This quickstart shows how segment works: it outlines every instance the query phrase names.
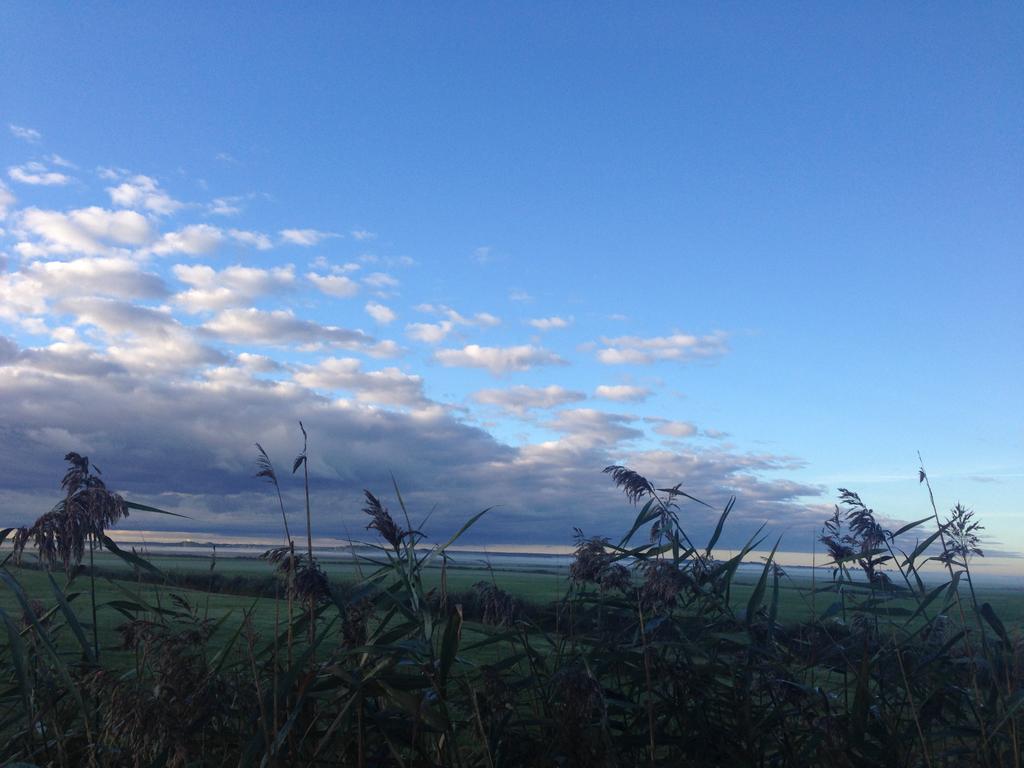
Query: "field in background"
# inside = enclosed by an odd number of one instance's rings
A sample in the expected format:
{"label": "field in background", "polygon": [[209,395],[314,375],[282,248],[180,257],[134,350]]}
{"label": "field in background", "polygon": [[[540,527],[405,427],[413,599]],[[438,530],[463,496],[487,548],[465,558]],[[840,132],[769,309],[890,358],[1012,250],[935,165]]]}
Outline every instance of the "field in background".
{"label": "field in background", "polygon": [[[215,649],[231,635],[244,615],[250,614],[253,627],[261,637],[272,638],[284,625],[284,600],[275,601],[273,568],[266,561],[245,557],[219,557],[211,570],[211,559],[198,556],[148,554],[147,559],[168,577],[168,585],[134,580],[132,569],[122,560],[107,553],[96,554],[96,568],[104,577],[97,580],[97,602],[101,605],[128,599],[146,602],[158,608],[170,604],[172,594],[184,596],[201,615],[223,622],[210,643]],[[532,560],[528,566],[472,567],[480,559],[467,556],[455,559],[468,565],[448,566],[446,579],[448,592],[454,597],[469,592],[481,581],[491,582],[525,603],[527,610],[544,608],[563,597],[568,586],[568,569],[562,565],[539,566]],[[814,591],[827,585],[818,575],[813,582],[807,569],[790,569],[780,584],[778,619],[785,624],[808,620],[827,611],[835,596]],[[978,600],[990,603],[1011,631],[1024,631],[1024,593],[1017,589],[988,586],[979,589]],[[353,585],[376,568],[368,562],[355,566],[351,561],[323,560],[323,568],[333,583]],[[49,605],[53,600],[52,588],[45,574],[34,568],[11,568],[29,596]],[[117,629],[124,618],[114,610],[101,610],[98,614],[100,646],[117,655],[122,642]],[[733,585],[731,604],[739,611],[747,604],[759,575],[752,570],[738,573]],[[83,623],[88,624],[88,577],[81,573],[67,591],[82,594],[71,602]],[[13,594],[8,590],[0,590],[0,606],[14,617],[22,613]],[[428,589],[441,589],[441,567],[425,568],[423,585]],[[63,572],[53,574],[60,587],[66,582]],[[904,606],[913,607],[909,598]]]}
{"label": "field in background", "polygon": [[[618,546],[602,538],[579,538],[572,557],[500,555],[447,549],[484,514],[475,515],[443,546],[427,545],[422,534],[405,528],[368,492],[365,511],[381,544],[363,549],[376,563],[330,546],[318,554],[291,538],[259,559],[255,548],[122,549],[105,532],[134,505],[106,490],[84,458],[69,453],[64,500],[29,528],[11,530],[13,550],[0,571],[8,686],[0,697],[0,720],[6,723],[0,761],[53,765],[121,765],[129,753],[136,764],[392,765],[460,765],[475,768],[524,765],[837,765],[940,765],[1019,766],[1024,720],[1021,660],[1024,647],[1024,591],[975,582],[969,561],[980,554],[973,513],[957,505],[943,523],[938,513],[889,533],[854,492],[845,491],[820,540],[835,571],[782,566],[757,552],[758,532],[739,553],[712,556],[733,504],[726,505],[707,544],[693,544],[681,524],[676,490],[662,491],[626,466],[606,469],[638,514]],[[896,553],[898,538],[918,528],[912,551]],[[936,563],[945,565],[946,580],[931,572]]]}

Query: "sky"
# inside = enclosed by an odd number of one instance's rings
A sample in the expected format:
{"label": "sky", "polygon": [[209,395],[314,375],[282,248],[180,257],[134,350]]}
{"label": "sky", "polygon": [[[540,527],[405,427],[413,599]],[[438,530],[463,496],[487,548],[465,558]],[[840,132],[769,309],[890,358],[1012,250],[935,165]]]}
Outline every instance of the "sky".
{"label": "sky", "polygon": [[[301,484],[288,473],[308,428],[315,533],[363,536],[362,488],[395,503],[392,476],[416,519],[439,537],[484,507],[493,507],[468,540],[525,545],[569,545],[575,530],[617,538],[635,515],[600,470],[613,463],[631,466],[664,487],[677,484],[717,509],[738,498],[723,544],[738,546],[764,521],[788,550],[808,551],[841,486],[856,490],[886,521],[915,520],[931,511],[917,476],[920,450],[942,511],[961,501],[978,512],[992,553],[1024,553],[1020,499],[1024,497],[1024,311],[1024,135],[1024,8],[1018,4],[800,3],[780,5],[566,3],[164,4],[10,2],[0,6],[0,497],[9,525],[29,522],[56,500],[66,451],[89,454],[111,486],[133,499],[190,515],[189,530],[216,536],[277,536],[281,524],[271,489],[254,478],[257,441],[277,463],[290,513],[300,520]],[[718,512],[688,503],[682,516],[698,541],[712,528]],[[183,529],[139,513],[124,527]]]}

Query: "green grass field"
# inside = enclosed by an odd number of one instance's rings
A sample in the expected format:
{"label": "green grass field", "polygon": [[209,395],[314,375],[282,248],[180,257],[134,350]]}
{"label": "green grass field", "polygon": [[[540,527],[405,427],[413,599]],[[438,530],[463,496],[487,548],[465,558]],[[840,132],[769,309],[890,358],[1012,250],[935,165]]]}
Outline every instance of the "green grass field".
{"label": "green grass field", "polygon": [[[124,616],[109,606],[112,601],[131,599],[157,607],[170,606],[172,593],[183,597],[204,617],[223,622],[213,639],[213,647],[232,635],[244,615],[250,615],[253,628],[261,638],[272,638],[284,625],[285,600],[275,601],[272,595],[261,597],[209,591],[134,581],[131,569],[123,561],[105,552],[96,556],[96,567],[106,574],[116,574],[116,579],[105,576],[97,579],[97,621],[101,648],[118,658],[121,639],[116,627],[124,623]],[[448,591],[453,594],[468,591],[477,581],[492,581],[527,604],[543,606],[563,596],[568,585],[566,568],[517,568],[495,569],[458,567],[447,570]],[[780,585],[778,616],[782,623],[796,622],[826,610],[835,598],[831,593],[814,593],[813,586],[824,587],[825,583],[812,584],[809,576],[785,576]],[[979,591],[979,599],[990,603],[1011,631],[1024,631],[1024,595],[1019,590],[988,586]],[[177,574],[189,574],[195,579],[210,574],[210,560],[202,557],[153,555],[148,559],[170,578]],[[220,558],[214,569],[222,578],[245,577],[255,581],[272,575],[271,565],[261,560],[246,558]],[[55,604],[52,588],[45,573],[34,569],[13,567],[9,569],[30,597],[49,609]],[[354,583],[374,570],[372,565],[361,565],[361,572],[350,562],[326,561],[324,567],[332,581]],[[91,625],[88,576],[79,575],[67,591],[78,594],[71,602],[83,625]],[[737,611],[745,607],[757,576],[743,573],[735,581],[731,603]],[[23,612],[10,588],[0,589],[0,606],[18,621]],[[441,568],[428,568],[425,580],[427,588],[440,587]],[[66,580],[61,571],[53,575],[62,588]],[[895,604],[911,608],[909,599]]]}
{"label": "green grass field", "polygon": [[[119,600],[157,610],[189,606],[195,615],[217,626],[207,642],[188,640],[188,647],[213,667],[223,659],[236,670],[256,669],[254,658],[269,658],[274,639],[286,634],[288,602],[273,596],[280,586],[269,563],[257,559],[220,558],[211,572],[211,558],[151,555],[147,557],[166,579],[163,583],[139,578],[130,566],[112,554],[96,555],[96,624],[101,674],[112,673],[119,679],[153,676],[147,665],[151,651],[158,660],[162,652],[144,644],[125,651],[120,628],[128,620],[117,608]],[[522,650],[527,647],[544,659],[540,664],[564,664],[564,652],[576,642],[550,630],[553,612],[538,610],[531,615],[539,623],[527,625],[525,632],[509,632],[503,627],[486,626],[474,620],[479,602],[468,603],[466,623],[460,625],[455,674],[474,680],[470,688],[483,686],[497,668],[513,680],[534,680],[534,667]],[[62,572],[52,573],[8,563],[7,570],[34,605],[35,612],[50,611],[45,620],[64,664],[73,674],[92,675],[92,667],[78,665],[84,654],[57,603],[57,592],[64,594],[84,631],[84,644],[92,646],[92,579],[82,572],[68,585]],[[529,605],[542,608],[565,595],[569,586],[567,567],[449,567],[446,580],[450,596],[455,600],[479,581],[492,582]],[[777,619],[785,625],[820,616],[835,599],[835,594],[813,590],[829,583],[812,583],[806,571],[780,580]],[[321,643],[315,657],[328,670],[341,669],[357,655],[347,656],[337,612],[328,605],[317,635]],[[987,586],[978,593],[979,600],[991,603],[1013,636],[1020,637],[1024,628],[1024,595],[1018,590]],[[369,563],[358,569],[350,562],[326,561],[323,568],[344,594],[374,569]],[[825,685],[835,691],[846,690],[847,674],[822,663],[800,668],[813,685]],[[740,616],[752,594],[759,571],[751,569],[732,579],[730,607]],[[16,632],[24,617],[23,607],[10,583],[0,587],[0,607],[12,618],[7,630]],[[614,592],[601,602],[596,615],[611,609],[615,626],[631,623],[636,612]],[[708,636],[723,644],[719,651],[739,653],[736,664],[746,657],[731,644],[749,642],[747,631]],[[286,658],[304,658],[306,632],[298,627]],[[416,629],[405,642],[385,641],[381,646],[384,661],[406,642],[417,646]],[[427,591],[440,585],[442,570],[431,566],[422,573]],[[29,648],[46,658],[37,634],[26,626],[22,634]],[[598,662],[603,644],[600,627],[583,620],[584,633],[598,632],[593,646]],[[384,684],[405,681],[400,664],[381,673]],[[435,621],[430,647],[444,648],[446,635]],[[589,599],[575,599],[577,617],[588,615]],[[179,615],[171,620],[171,626],[187,629],[191,624]],[[728,661],[715,679],[732,680]],[[336,687],[337,677],[332,673],[323,675],[322,683]],[[218,580],[224,591],[195,588]],[[891,641],[918,635],[893,631]],[[141,620],[157,618],[147,610],[134,615]],[[253,632],[239,632],[247,616]],[[914,605],[910,599],[895,601],[904,609]],[[906,616],[888,618],[894,629]],[[380,628],[383,611],[370,620]],[[416,656],[416,669],[422,669],[423,659]],[[304,608],[294,605],[296,618]],[[770,586],[765,604],[772,601]],[[477,742],[476,731],[467,743]],[[882,637],[889,634],[883,622]]]}

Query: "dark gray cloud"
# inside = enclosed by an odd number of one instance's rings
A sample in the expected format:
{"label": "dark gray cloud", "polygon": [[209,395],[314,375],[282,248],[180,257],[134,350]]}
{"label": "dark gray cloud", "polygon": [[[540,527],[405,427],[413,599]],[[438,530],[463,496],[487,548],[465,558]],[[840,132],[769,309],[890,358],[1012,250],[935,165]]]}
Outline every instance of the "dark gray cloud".
{"label": "dark gray cloud", "polygon": [[[92,351],[65,355],[44,350],[18,350],[6,339],[0,342],[0,411],[3,415],[0,451],[7,524],[27,522],[58,494],[62,455],[70,449],[90,454],[112,485],[138,499],[194,515],[197,529],[276,535],[277,525],[270,491],[253,478],[254,441],[262,443],[276,460],[290,504],[300,509],[300,485],[287,471],[301,444],[296,422],[301,418],[309,429],[315,527],[322,536],[361,535],[365,522],[359,510],[359,492],[366,487],[390,498],[393,473],[417,519],[436,508],[428,528],[439,537],[485,506],[497,506],[470,538],[477,541],[568,543],[575,525],[590,533],[615,535],[627,528],[635,513],[600,472],[610,462],[626,462],[665,485],[677,483],[720,508],[733,493],[741,498],[724,545],[735,544],[763,520],[775,520],[778,527],[819,525],[820,510],[808,509],[803,500],[821,493],[819,488],[783,480],[766,479],[763,474],[798,466],[786,457],[732,453],[722,450],[695,452],[625,450],[620,445],[636,435],[629,418],[581,409],[559,413],[548,425],[562,434],[557,440],[514,448],[460,419],[453,410],[432,404],[402,412],[339,402],[289,381],[261,381],[242,365],[234,376],[191,379],[136,374]],[[716,514],[691,504],[685,514],[699,540],[712,527]],[[181,522],[149,517],[131,521],[135,527],[180,529]]]}
{"label": "dark gray cloud", "polygon": [[17,344],[11,339],[5,336],[0,335],[0,364],[5,364],[14,359],[18,355],[19,349]]}

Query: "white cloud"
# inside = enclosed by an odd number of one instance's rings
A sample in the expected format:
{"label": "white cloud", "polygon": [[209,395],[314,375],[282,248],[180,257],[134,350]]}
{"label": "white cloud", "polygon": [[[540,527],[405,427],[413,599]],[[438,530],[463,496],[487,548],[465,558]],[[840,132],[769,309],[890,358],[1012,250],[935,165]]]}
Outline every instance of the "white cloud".
{"label": "white cloud", "polygon": [[611,338],[602,338],[601,343],[605,346],[597,352],[598,360],[606,364],[646,364],[662,360],[683,361],[720,356],[727,352],[727,334],[719,331],[704,336],[676,333],[669,336],[644,338],[635,336],[626,336]]}
{"label": "white cloud", "polygon": [[472,255],[473,260],[481,264],[490,262],[490,261],[494,260],[493,250],[491,246],[479,246],[473,250]]}
{"label": "white cloud", "polygon": [[449,321],[441,321],[437,323],[411,323],[406,325],[406,333],[409,338],[429,344],[435,344],[441,342],[454,329],[454,324]]}
{"label": "white cloud", "polygon": [[102,166],[98,166],[96,170],[97,175],[103,180],[112,181],[120,180],[131,175],[130,171],[127,169],[118,167]]}
{"label": "white cloud", "polygon": [[365,311],[378,323],[384,325],[391,324],[396,318],[396,314],[392,309],[382,304],[372,302],[368,302],[365,306]]}
{"label": "white cloud", "polygon": [[2,181],[0,181],[0,220],[6,219],[9,209],[16,203],[16,198],[10,191]]}
{"label": "white cloud", "polygon": [[576,449],[601,446],[611,448],[621,442],[642,437],[644,432],[628,425],[636,419],[635,417],[619,414],[612,414],[587,408],[560,411],[545,426],[564,435],[562,441]]}
{"label": "white cloud", "polygon": [[564,360],[550,351],[530,345],[523,345],[507,347],[487,347],[474,344],[469,344],[460,349],[445,349],[436,351],[433,357],[445,367],[485,368],[495,375],[499,375],[514,371],[525,371],[537,366],[548,365],[566,365]]}
{"label": "white cloud", "polygon": [[12,135],[17,138],[32,143],[38,143],[42,138],[41,132],[35,129],[13,124],[9,124],[9,129]]}
{"label": "white cloud", "polygon": [[179,230],[165,233],[160,238],[149,250],[155,254],[164,255],[176,253],[182,253],[188,255],[201,255],[209,253],[216,249],[224,240],[224,234],[219,228],[204,224],[185,226]]}
{"label": "white cloud", "polygon": [[[205,253],[228,244],[243,257],[263,258],[234,245],[277,246],[279,235],[198,224],[162,234],[159,213],[179,204],[158,187],[122,170],[110,170],[108,182],[121,209],[85,208],[75,211],[17,211],[3,225],[25,259],[0,266],[0,314],[11,329],[49,335],[49,346],[28,349],[0,336],[0,399],[9,482],[0,487],[0,502],[12,517],[29,515],[52,490],[53,473],[63,451],[89,448],[119,488],[180,501],[205,525],[263,527],[260,487],[251,480],[252,441],[259,440],[279,459],[294,454],[294,437],[285,426],[302,417],[314,430],[312,464],[324,507],[348,508],[361,487],[384,488],[392,467],[417,509],[444,503],[432,523],[432,533],[455,523],[465,510],[508,498],[510,513],[488,520],[484,535],[506,541],[522,535],[567,540],[575,523],[599,533],[617,531],[624,506],[614,488],[593,482],[605,464],[624,461],[668,484],[681,480],[693,492],[743,493],[743,514],[789,521],[801,513],[800,496],[816,489],[755,476],[789,466],[777,457],[734,454],[727,445],[691,440],[700,450],[686,451],[684,441],[662,440],[657,451],[628,448],[639,433],[634,417],[577,407],[592,393],[556,385],[481,389],[466,403],[448,407],[425,397],[426,383],[412,370],[366,359],[404,354],[395,340],[376,340],[362,331],[305,320],[288,311],[251,308],[301,282],[304,298],[313,292],[303,267],[209,266],[182,256],[155,265],[140,257],[150,253]],[[458,333],[501,323],[490,311],[466,314],[435,304],[420,325],[449,340],[434,357],[441,365],[474,367],[498,374],[565,362],[541,346],[464,346]],[[497,407],[537,425],[536,411],[560,437],[541,443],[504,443],[482,427],[473,411],[497,418]],[[333,266],[327,261],[312,268],[320,279],[345,278],[326,287],[344,293],[357,288],[357,264]],[[605,348],[668,360],[674,355],[648,339],[625,338],[606,341]],[[393,307],[404,308],[365,289],[364,310],[379,323],[397,323]],[[367,286],[393,289],[402,260],[381,256]],[[685,421],[643,423],[648,433],[683,434]],[[627,385],[602,385],[596,395],[631,400]],[[11,490],[32,494],[31,502],[10,508]],[[0,208],[15,206],[13,196],[0,184]],[[199,215],[238,206],[227,197]],[[308,354],[319,347],[338,357],[317,361]],[[185,312],[212,311],[210,319],[190,317]],[[67,167],[51,158],[44,161],[52,170]],[[537,489],[527,500],[519,493],[524,486]],[[166,280],[180,293],[168,299]],[[550,328],[556,318],[536,318]],[[699,529],[700,517],[687,521]]]}
{"label": "white cloud", "polygon": [[309,266],[314,269],[321,270],[326,270],[333,274],[346,274],[358,271],[362,269],[362,265],[352,262],[348,262],[341,265],[333,265],[327,257],[320,255],[310,261]]}
{"label": "white cloud", "polygon": [[696,436],[699,430],[696,425],[689,422],[664,419],[662,418],[651,417],[643,420],[647,423],[653,424],[653,431],[660,435],[676,438],[686,438]]}
{"label": "white cloud", "polygon": [[649,355],[634,349],[624,349],[609,348],[599,350],[597,355],[600,362],[610,365],[645,364],[652,362],[653,358]]}
{"label": "white cloud", "polygon": [[490,327],[499,325],[501,322],[500,318],[486,312],[480,312],[473,315],[468,324]]}
{"label": "white cloud", "polygon": [[487,312],[480,312],[468,317],[445,305],[434,305],[429,303],[417,305],[415,309],[421,312],[441,315],[446,319],[433,323],[411,323],[406,326],[406,333],[412,339],[432,344],[438,343],[448,336],[456,326],[492,327],[501,324],[501,319]]}
{"label": "white cloud", "polygon": [[402,356],[405,351],[394,340],[382,340],[378,342],[365,347],[363,351],[370,356],[376,358],[396,358]]}
{"label": "white cloud", "polygon": [[595,391],[595,395],[600,398],[622,402],[639,402],[645,400],[651,393],[649,389],[643,387],[630,385],[599,385]]}
{"label": "white cloud", "polygon": [[77,169],[76,165],[54,152],[45,158],[52,164],[61,167],[72,169]]}
{"label": "white cloud", "polygon": [[23,323],[27,317],[45,314],[47,309],[45,288],[38,281],[32,280],[20,273],[2,273],[0,277],[0,317],[14,323]]}
{"label": "white cloud", "polygon": [[247,193],[249,194],[217,197],[206,204],[206,209],[211,215],[226,216],[232,216],[240,214],[243,209],[242,203],[261,196],[257,193]]}
{"label": "white cloud", "polygon": [[202,327],[206,332],[230,342],[274,346],[288,346],[297,344],[312,348],[323,346],[349,348],[355,348],[372,343],[373,339],[361,331],[323,325],[295,317],[292,312],[285,310],[266,311],[249,308],[245,309],[228,309],[221,312]]}
{"label": "white cloud", "polygon": [[218,272],[206,265],[180,265],[174,265],[173,272],[177,278],[192,287],[174,297],[175,302],[191,313],[223,309],[233,306],[242,306],[250,304],[258,297],[279,292],[293,285],[295,280],[294,269],[290,266],[268,269],[253,268],[235,265]]}
{"label": "white cloud", "polygon": [[[58,342],[47,346],[21,350],[12,361],[20,367],[42,371],[60,379],[88,377],[100,381],[111,375],[122,374],[127,371],[123,366],[108,359],[102,354],[78,342]],[[4,365],[3,354],[3,340],[0,336],[0,366]],[[41,428],[42,433],[58,429],[54,426]]]}
{"label": "white cloud", "polygon": [[167,295],[168,291],[161,277],[152,273],[144,272],[137,261],[123,257],[85,257],[67,261],[34,261],[23,269],[21,275],[38,285],[42,296],[48,299],[70,296],[103,296],[126,299],[159,298]]}
{"label": "white cloud", "polygon": [[253,372],[262,373],[271,373],[279,371],[284,368],[281,364],[269,357],[257,354],[244,352],[237,355],[236,360],[237,364]]}
{"label": "white cloud", "polygon": [[510,291],[508,298],[510,301],[519,302],[530,302],[534,299],[530,294],[524,291],[516,290]]}
{"label": "white cloud", "polygon": [[122,208],[145,209],[160,215],[168,215],[182,208],[184,204],[170,197],[164,190],[160,189],[159,184],[155,179],[144,175],[137,175],[115,187],[106,188],[113,204]]}
{"label": "white cloud", "polygon": [[73,315],[76,324],[96,327],[108,342],[105,358],[128,369],[140,371],[161,371],[174,370],[183,373],[193,367],[221,362],[226,358],[223,354],[198,342],[190,329],[180,324],[166,310],[149,308],[115,300],[89,297],[63,299],[58,306],[58,311]]}
{"label": "white cloud", "polygon": [[242,244],[253,247],[259,250],[267,250],[272,248],[272,242],[269,236],[263,233],[236,229],[229,229],[227,233],[231,238]]}
{"label": "white cloud", "polygon": [[573,319],[556,316],[551,316],[553,317],[529,319],[528,324],[539,330],[544,331],[566,328],[572,323]]}
{"label": "white cloud", "polygon": [[342,275],[320,275],[310,271],[305,277],[311,282],[322,292],[329,295],[341,298],[348,298],[357,294],[359,290],[359,285],[351,279]]}
{"label": "white cloud", "polygon": [[399,281],[389,274],[380,272],[375,272],[366,276],[363,280],[364,284],[377,289],[390,289],[399,286]]}
{"label": "white cloud", "polygon": [[72,297],[62,301],[59,306],[59,310],[75,316],[77,324],[91,325],[100,329],[111,338],[118,338],[130,335],[135,335],[150,338],[160,335],[178,324],[167,310],[139,306],[128,302],[96,297]]}
{"label": "white cloud", "polygon": [[395,367],[366,372],[361,370],[361,361],[351,358],[328,358],[312,366],[305,366],[293,375],[294,380],[302,386],[318,389],[352,391],[359,402],[414,407],[422,407],[428,403],[423,393],[423,383],[421,377],[404,373]]}
{"label": "white cloud", "polygon": [[8,175],[13,181],[29,185],[44,186],[62,186],[70,183],[75,179],[65,174],[50,170],[45,164],[34,161],[30,161],[19,166],[13,166],[8,169]]}
{"label": "white cloud", "polygon": [[319,231],[314,229],[284,229],[279,233],[283,241],[292,244],[303,246],[314,246],[326,239],[340,237],[340,235],[330,232]]}
{"label": "white cloud", "polygon": [[207,205],[208,210],[212,215],[231,216],[241,213],[241,207],[237,205],[233,199],[229,198],[216,198]]}
{"label": "white cloud", "polygon": [[25,237],[36,236],[40,240],[33,242],[22,242],[14,247],[25,257],[34,257],[50,254],[112,255],[122,246],[139,247],[148,242],[154,233],[148,219],[137,212],[124,210],[112,211],[94,206],[64,213],[36,208],[23,209],[17,218],[17,230]]}
{"label": "white cloud", "polygon": [[198,367],[222,363],[227,358],[224,354],[197,341],[191,333],[183,330],[179,326],[158,337],[130,339],[126,344],[108,346],[106,356],[112,361],[130,370],[149,373],[162,372],[180,374]]}
{"label": "white cloud", "polygon": [[551,385],[544,387],[533,387],[521,385],[503,389],[486,389],[475,392],[472,397],[478,403],[497,406],[507,411],[520,415],[534,409],[548,409],[586,399],[586,395],[582,392],[570,390],[558,385]]}
{"label": "white cloud", "polygon": [[377,234],[366,230],[353,230],[351,234],[353,238],[359,241],[364,241],[376,239]]}

